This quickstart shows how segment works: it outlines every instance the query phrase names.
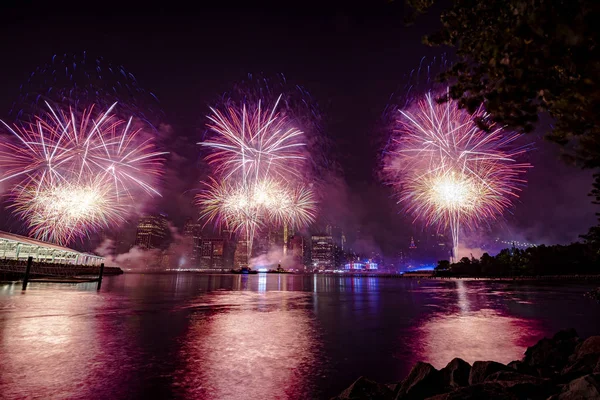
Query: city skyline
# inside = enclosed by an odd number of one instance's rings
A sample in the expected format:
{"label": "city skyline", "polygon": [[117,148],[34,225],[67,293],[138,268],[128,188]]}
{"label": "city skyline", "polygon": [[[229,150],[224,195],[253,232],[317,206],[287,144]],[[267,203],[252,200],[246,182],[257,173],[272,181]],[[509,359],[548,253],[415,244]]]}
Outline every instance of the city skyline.
{"label": "city skyline", "polygon": [[[68,40],[61,40],[66,32],[52,31],[48,46],[36,54],[29,54],[1,67],[8,84],[0,97],[0,118],[10,122],[15,120],[14,108],[29,109],[31,96],[44,81],[32,78],[30,71],[37,71],[32,77],[51,75],[53,62],[68,65],[68,60],[78,60],[80,68],[95,67],[97,57],[108,81],[135,84],[135,94],[121,104],[127,111],[143,115],[156,129],[157,145],[171,153],[159,188],[163,196],[139,205],[139,213],[168,213],[172,225],[181,232],[187,219],[197,215],[192,199],[209,170],[201,159],[202,149],[196,144],[207,137],[206,119],[212,107],[222,103],[224,96],[234,100],[243,88],[256,87],[267,81],[283,92],[301,86],[312,107],[309,111],[318,117],[319,146],[326,150],[313,158],[322,158],[319,180],[326,183],[320,190],[319,214],[316,223],[304,231],[305,235],[326,231],[327,225],[338,225],[347,233],[347,242],[359,253],[377,252],[393,259],[410,238],[439,233],[438,229],[430,228],[404,214],[390,191],[378,178],[379,158],[390,130],[382,116],[420,73],[419,79],[430,79],[420,67],[446,57],[437,51],[410,44],[408,49],[392,40],[393,34],[404,33],[417,41],[424,28],[404,28],[395,23],[401,12],[395,5],[375,6],[366,13],[374,18],[364,21],[354,14],[329,10],[320,18],[303,15],[291,15],[273,10],[263,18],[277,26],[313,24],[315,32],[294,31],[287,37],[295,46],[277,46],[286,57],[324,55],[333,44],[338,45],[333,56],[320,57],[322,73],[317,74],[290,62],[274,62],[274,54],[266,50],[250,62],[239,62],[239,67],[224,72],[206,65],[195,55],[166,49],[165,41],[159,41],[161,50],[171,54],[169,63],[151,59],[152,50],[149,39],[133,38],[132,52],[124,52],[97,39],[83,41],[68,35]],[[527,138],[537,148],[528,156],[534,168],[526,174],[529,182],[520,199],[498,223],[486,224],[465,238],[465,250],[473,250],[496,240],[535,243],[569,243],[585,232],[595,212],[594,206],[586,200],[592,172],[579,170],[558,161],[560,148],[539,140],[542,129]],[[354,81],[351,76],[369,64],[346,62],[356,39],[377,25],[390,34],[372,42],[380,52],[387,48],[402,49],[403,57],[393,57],[386,63],[380,63],[381,79],[370,86]],[[21,234],[27,233],[27,229],[3,203],[1,228]],[[91,252],[100,244],[96,234],[92,234],[83,241],[76,241],[71,246]],[[209,25],[205,28],[197,28],[181,38],[183,47],[190,47]],[[125,25],[117,20],[110,35],[118,36]],[[343,39],[331,32],[333,28],[352,33],[349,38]],[[127,79],[119,72],[108,73],[110,65],[122,65]],[[174,64],[186,69],[183,75],[168,73]],[[227,54],[221,47],[203,43],[219,55]],[[146,17],[127,21],[142,29]],[[366,55],[371,47],[361,44],[356,50]],[[220,17],[226,11],[216,8],[208,14]],[[89,66],[80,66],[83,53],[89,57]],[[32,24],[43,17],[34,14],[27,23]],[[23,11],[17,7],[6,12],[18,15]],[[370,100],[367,107],[358,106],[363,98]],[[565,185],[549,184],[549,177]],[[174,38],[176,33],[165,33],[164,38]],[[87,93],[80,102],[96,96]],[[311,46],[300,45],[307,37]],[[99,17],[90,21],[91,25],[103,19]],[[16,48],[22,44],[16,42],[8,45]],[[28,43],[32,38],[24,37],[22,43]],[[329,79],[319,79],[323,72]],[[327,39],[320,44],[321,35]]]}

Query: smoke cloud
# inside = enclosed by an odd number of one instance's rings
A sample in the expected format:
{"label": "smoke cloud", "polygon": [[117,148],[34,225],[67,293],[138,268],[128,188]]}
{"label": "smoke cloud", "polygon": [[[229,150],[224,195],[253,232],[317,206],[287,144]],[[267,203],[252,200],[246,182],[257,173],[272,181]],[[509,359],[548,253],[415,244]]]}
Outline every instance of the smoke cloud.
{"label": "smoke cloud", "polygon": [[264,268],[271,269],[276,269],[278,265],[285,269],[303,269],[301,260],[297,260],[290,254],[284,255],[282,248],[274,246],[266,253],[250,259],[249,266],[253,269],[260,269]]}
{"label": "smoke cloud", "polygon": [[107,265],[120,267],[125,270],[162,269],[163,270],[175,268],[185,268],[190,266],[189,256],[191,253],[193,244],[191,239],[180,234],[176,227],[169,223],[169,228],[171,236],[171,242],[167,249],[145,249],[138,246],[134,246],[126,252],[116,254],[116,245],[114,240],[110,239],[105,239],[93,252],[104,257]]}

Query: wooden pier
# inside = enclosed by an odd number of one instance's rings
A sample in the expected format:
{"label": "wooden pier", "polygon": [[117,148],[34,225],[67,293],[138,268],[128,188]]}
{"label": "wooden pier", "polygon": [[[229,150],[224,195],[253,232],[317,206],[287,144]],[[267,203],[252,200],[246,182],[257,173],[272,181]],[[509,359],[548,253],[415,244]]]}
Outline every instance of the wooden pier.
{"label": "wooden pier", "polygon": [[[29,273],[27,275],[27,262],[23,261],[5,260],[0,260],[0,281],[24,281],[26,288],[26,282],[74,283],[97,282],[100,278],[102,266],[96,266],[65,264],[41,263],[32,262]],[[119,267],[103,267],[102,275],[118,275],[124,273]]]}

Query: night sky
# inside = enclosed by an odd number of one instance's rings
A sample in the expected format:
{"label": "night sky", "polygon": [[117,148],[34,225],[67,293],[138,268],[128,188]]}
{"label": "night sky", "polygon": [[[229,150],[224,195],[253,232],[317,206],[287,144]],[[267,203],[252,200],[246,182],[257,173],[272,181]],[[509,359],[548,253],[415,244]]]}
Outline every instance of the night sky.
{"label": "night sky", "polygon": [[[402,216],[389,191],[378,181],[378,158],[387,135],[380,129],[381,116],[391,95],[405,87],[407,75],[426,57],[430,60],[445,53],[447,49],[429,48],[421,44],[421,36],[436,29],[438,19],[434,12],[417,20],[414,26],[404,26],[402,3],[370,1],[370,5],[350,9],[346,6],[330,7],[302,2],[285,10],[282,3],[275,7],[266,4],[251,7],[195,11],[125,7],[115,3],[93,3],[94,10],[52,7],[34,2],[2,2],[0,32],[2,43],[0,119],[11,120],[9,113],[20,92],[19,87],[37,67],[49,62],[54,54],[89,54],[123,66],[132,73],[143,88],[156,94],[165,113],[160,122],[174,157],[166,178],[172,178],[163,189],[166,198],[155,206],[168,213],[177,226],[194,212],[188,203],[204,172],[198,142],[202,137],[209,105],[249,74],[262,74],[267,77],[282,73],[291,83],[304,86],[318,104],[323,116],[323,133],[332,144],[327,157],[339,165],[339,184],[325,190],[322,221],[332,221],[344,228],[362,251],[375,250],[391,256],[407,244],[411,235],[418,236],[423,228]],[[591,186],[591,173],[567,166],[559,160],[560,148],[540,139],[547,123],[526,138],[537,147],[528,160],[534,165],[520,203],[499,223],[494,225],[486,236],[540,243],[570,242],[595,222],[594,209],[586,196]],[[4,229],[19,230],[13,221],[4,219]]]}

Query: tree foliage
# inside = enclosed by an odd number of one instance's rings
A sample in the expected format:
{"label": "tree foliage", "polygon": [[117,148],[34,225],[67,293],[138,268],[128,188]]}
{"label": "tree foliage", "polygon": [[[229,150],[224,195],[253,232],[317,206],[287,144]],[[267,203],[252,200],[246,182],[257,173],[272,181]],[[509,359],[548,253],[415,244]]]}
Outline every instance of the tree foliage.
{"label": "tree foliage", "polygon": [[[532,130],[541,113],[546,113],[554,119],[554,125],[546,137],[563,145],[569,144],[569,151],[565,155],[585,168],[600,168],[600,30],[597,26],[600,15],[600,0],[453,0],[450,7],[441,13],[441,29],[423,39],[425,43],[434,46],[446,45],[456,49],[457,62],[439,78],[450,85],[450,96],[472,112],[482,103],[496,122],[527,132]],[[433,6],[436,0],[404,0],[417,13],[424,13]],[[585,236],[586,240],[600,242],[600,227],[595,227]],[[595,177],[594,191],[590,194],[600,201],[600,174]]]}
{"label": "tree foliage", "polygon": [[[541,111],[548,113],[557,121],[549,137],[563,144],[578,136],[578,155],[587,167],[600,167],[600,90],[600,67],[599,30],[596,26],[600,12],[600,2],[593,0],[455,0],[451,8],[441,14],[442,29],[424,39],[428,45],[447,45],[455,48],[458,61],[439,78],[450,83],[450,95],[473,112],[482,102],[498,123],[531,131]],[[432,5],[432,1],[407,0],[419,11],[423,11]]]}
{"label": "tree foliage", "polygon": [[514,248],[501,250],[495,257],[485,253],[479,259],[463,257],[459,262],[448,265],[448,260],[439,261],[436,273],[441,276],[490,276],[497,277],[554,275],[573,274],[600,274],[600,258],[595,246],[582,243],[574,243],[570,245],[539,246],[522,249]]}

